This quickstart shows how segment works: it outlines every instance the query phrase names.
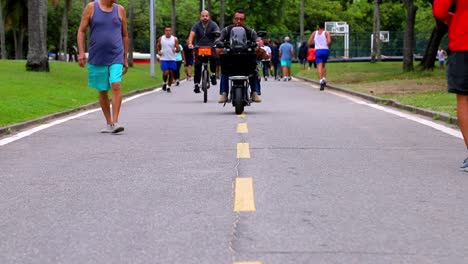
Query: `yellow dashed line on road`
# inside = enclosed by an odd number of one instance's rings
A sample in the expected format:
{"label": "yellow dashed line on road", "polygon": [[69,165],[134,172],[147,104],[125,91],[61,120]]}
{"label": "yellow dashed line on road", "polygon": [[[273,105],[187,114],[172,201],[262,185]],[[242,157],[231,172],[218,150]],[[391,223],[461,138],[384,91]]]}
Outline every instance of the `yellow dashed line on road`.
{"label": "yellow dashed line on road", "polygon": [[234,264],[262,264],[262,262],[234,262]]}
{"label": "yellow dashed line on road", "polygon": [[249,177],[250,178],[236,178],[235,184],[235,188],[234,211],[238,212],[243,211],[255,211],[254,195],[253,190],[253,179]]}
{"label": "yellow dashed line on road", "polygon": [[236,116],[240,118],[245,118],[246,115],[244,111],[242,114],[238,115]]}
{"label": "yellow dashed line on road", "polygon": [[245,158],[247,159],[251,157],[250,156],[249,143],[238,143],[237,146],[237,157],[238,159]]}
{"label": "yellow dashed line on road", "polygon": [[239,123],[237,126],[237,133],[248,133],[248,130],[247,123]]}

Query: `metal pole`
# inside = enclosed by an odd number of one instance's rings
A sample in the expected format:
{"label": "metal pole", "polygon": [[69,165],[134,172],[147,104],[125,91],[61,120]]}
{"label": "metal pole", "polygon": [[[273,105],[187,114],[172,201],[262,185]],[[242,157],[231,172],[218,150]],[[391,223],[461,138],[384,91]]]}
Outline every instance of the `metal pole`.
{"label": "metal pole", "polygon": [[202,0],[202,11],[205,10],[205,0]]}
{"label": "metal pole", "polygon": [[154,0],[150,0],[150,75],[151,77],[155,77],[155,32],[154,13],[155,5]]}

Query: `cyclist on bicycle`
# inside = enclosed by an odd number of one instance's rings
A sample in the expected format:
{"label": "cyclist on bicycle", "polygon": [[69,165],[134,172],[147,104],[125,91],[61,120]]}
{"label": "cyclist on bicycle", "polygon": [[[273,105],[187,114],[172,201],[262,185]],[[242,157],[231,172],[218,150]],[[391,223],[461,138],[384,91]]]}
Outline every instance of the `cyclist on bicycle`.
{"label": "cyclist on bicycle", "polygon": [[[221,31],[221,35],[216,41],[224,42],[230,38],[231,31],[233,27],[243,27],[247,34],[247,40],[254,43],[260,39],[254,29],[248,28],[245,24],[246,16],[245,11],[241,10],[236,10],[233,19],[233,24],[226,27]],[[258,78],[258,74],[256,71],[249,79],[250,84],[252,92],[252,101],[259,103],[262,101],[260,97],[260,84]],[[220,98],[217,103],[224,103],[228,100],[229,84],[229,76],[221,74],[220,93]]]}
{"label": "cyclist on bicycle", "polygon": [[[207,10],[203,10],[200,14],[200,21],[193,25],[187,41],[188,46],[189,50],[194,48],[194,40],[198,47],[204,46],[208,46],[213,47],[215,42],[215,36],[211,33],[215,32],[219,32],[219,26],[215,22],[210,19],[210,15]],[[195,86],[194,93],[200,93],[200,87],[201,73],[202,61],[200,60],[195,52],[195,73],[194,80]],[[211,75],[210,77],[212,85],[216,85],[216,55],[214,47],[212,53],[210,60],[210,69]]]}

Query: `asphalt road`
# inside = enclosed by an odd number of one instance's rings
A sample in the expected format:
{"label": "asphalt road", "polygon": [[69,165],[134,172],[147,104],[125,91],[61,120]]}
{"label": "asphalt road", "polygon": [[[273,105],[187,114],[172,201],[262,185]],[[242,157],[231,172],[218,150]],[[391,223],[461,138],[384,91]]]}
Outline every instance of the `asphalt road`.
{"label": "asphalt road", "polygon": [[122,107],[121,122],[126,130],[120,135],[98,133],[104,124],[102,114],[98,111],[55,125],[0,147],[0,263],[240,263],[370,263],[468,263],[468,174],[457,170],[467,153],[460,138],[414,121],[382,110],[358,99],[350,99],[301,81],[279,82],[262,82],[263,102],[246,108],[245,115],[235,116],[233,106],[217,104],[218,86],[210,88],[209,103],[203,104],[201,95],[194,94],[190,83],[183,83],[169,94],[159,90],[127,102]]}

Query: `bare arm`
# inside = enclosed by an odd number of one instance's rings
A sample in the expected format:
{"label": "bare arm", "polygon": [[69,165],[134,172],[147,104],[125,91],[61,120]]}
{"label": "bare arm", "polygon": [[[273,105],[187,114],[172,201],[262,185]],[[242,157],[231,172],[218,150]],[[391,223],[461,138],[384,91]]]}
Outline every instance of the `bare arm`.
{"label": "bare arm", "polygon": [[83,11],[79,28],[77,34],[78,56],[79,67],[84,67],[86,64],[85,43],[85,41],[86,31],[90,20],[93,14],[94,8],[94,2],[89,2],[86,6]]}
{"label": "bare arm", "polygon": [[326,36],[327,42],[328,47],[330,47],[332,43],[331,36],[329,32],[326,32]]}
{"label": "bare arm", "polygon": [[311,35],[309,39],[308,38],[308,42],[307,42],[309,46],[313,44],[314,44],[315,30]]}
{"label": "bare arm", "polygon": [[161,56],[162,55],[161,48],[161,38],[162,37],[158,38],[156,47],[157,51],[157,54]]}
{"label": "bare arm", "polygon": [[129,41],[127,27],[127,23],[125,10],[120,4],[119,6],[119,14],[122,21],[122,36],[124,48],[124,69],[123,74],[125,74],[127,72],[128,68],[128,51]]}
{"label": "bare arm", "polygon": [[191,31],[188,38],[187,42],[188,46],[189,49],[193,49],[194,45],[193,47],[193,41],[195,36],[195,32]]}
{"label": "bare arm", "polygon": [[180,52],[180,47],[179,43],[178,38],[175,38],[175,52]]}

